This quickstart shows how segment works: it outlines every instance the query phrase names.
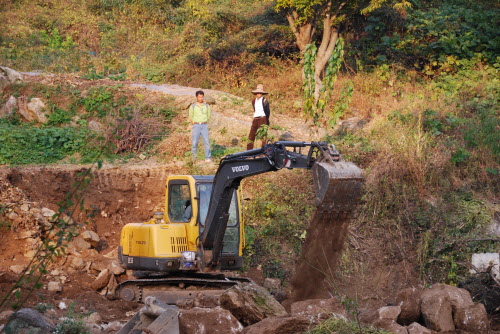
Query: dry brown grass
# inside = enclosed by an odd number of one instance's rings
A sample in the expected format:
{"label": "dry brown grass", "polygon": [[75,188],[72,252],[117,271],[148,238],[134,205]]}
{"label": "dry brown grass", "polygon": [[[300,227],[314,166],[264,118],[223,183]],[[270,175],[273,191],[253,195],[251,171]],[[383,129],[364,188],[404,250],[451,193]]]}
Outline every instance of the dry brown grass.
{"label": "dry brown grass", "polygon": [[162,141],[158,146],[157,153],[159,157],[166,159],[176,158],[180,158],[184,157],[185,153],[190,152],[191,148],[191,132],[174,132],[169,136]]}

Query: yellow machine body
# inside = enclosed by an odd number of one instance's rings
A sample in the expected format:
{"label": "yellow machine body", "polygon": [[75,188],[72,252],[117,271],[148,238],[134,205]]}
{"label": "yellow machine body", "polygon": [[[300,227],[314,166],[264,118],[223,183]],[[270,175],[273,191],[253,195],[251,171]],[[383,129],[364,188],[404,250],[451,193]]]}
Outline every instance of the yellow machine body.
{"label": "yellow machine body", "polygon": [[[200,270],[202,265],[202,251],[198,242],[204,226],[204,221],[209,204],[213,178],[212,176],[177,175],[168,177],[166,183],[165,209],[163,215],[158,213],[148,222],[127,224],[121,231],[119,251],[119,257],[122,263],[127,269],[166,272],[182,270]],[[224,238],[224,247],[222,252],[221,269],[234,270],[241,268],[242,264],[242,252],[245,244],[244,235],[244,225],[242,216],[240,190],[237,190],[232,200],[230,210],[230,217]]]}

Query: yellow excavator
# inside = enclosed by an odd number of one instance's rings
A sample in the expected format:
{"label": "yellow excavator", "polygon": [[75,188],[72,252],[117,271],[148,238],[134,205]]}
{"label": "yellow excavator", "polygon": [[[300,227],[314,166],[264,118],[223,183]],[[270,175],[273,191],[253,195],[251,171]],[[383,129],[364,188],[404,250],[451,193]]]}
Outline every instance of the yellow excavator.
{"label": "yellow excavator", "polygon": [[[323,142],[311,142],[280,141],[266,144],[261,148],[228,155],[221,160],[215,176],[176,175],[168,177],[166,183],[165,213],[155,213],[151,220],[143,223],[129,223],[121,231],[119,250],[119,259],[125,268],[136,271],[139,278],[118,284],[117,294],[120,299],[131,301],[142,301],[149,295],[159,296],[161,288],[174,286],[184,288],[191,286],[225,288],[249,279],[222,274],[222,271],[235,271],[243,266],[242,252],[245,245],[244,226],[239,184],[246,177],[283,169],[303,168],[312,170],[316,197],[316,207],[328,212],[328,217],[346,217],[353,209],[359,198],[362,181],[362,171],[353,164],[344,160],[334,146]],[[174,302],[192,293],[165,291],[163,301]]]}

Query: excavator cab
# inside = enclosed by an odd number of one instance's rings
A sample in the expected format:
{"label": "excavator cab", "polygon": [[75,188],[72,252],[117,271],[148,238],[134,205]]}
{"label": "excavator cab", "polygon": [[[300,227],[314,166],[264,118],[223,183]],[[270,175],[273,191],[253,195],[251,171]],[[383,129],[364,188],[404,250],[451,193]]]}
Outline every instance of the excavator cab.
{"label": "excavator cab", "polygon": [[[122,263],[127,269],[162,272],[173,272],[185,270],[192,271],[204,271],[204,260],[202,254],[206,251],[199,243],[200,236],[203,232],[210,202],[214,176],[178,175],[168,177],[166,183],[165,213],[157,213],[149,222],[127,224],[122,230],[119,249],[119,257]],[[224,235],[220,266],[221,270],[236,270],[242,267],[242,252],[244,247],[243,218],[242,220],[240,190],[234,192],[230,203],[228,224]]]}

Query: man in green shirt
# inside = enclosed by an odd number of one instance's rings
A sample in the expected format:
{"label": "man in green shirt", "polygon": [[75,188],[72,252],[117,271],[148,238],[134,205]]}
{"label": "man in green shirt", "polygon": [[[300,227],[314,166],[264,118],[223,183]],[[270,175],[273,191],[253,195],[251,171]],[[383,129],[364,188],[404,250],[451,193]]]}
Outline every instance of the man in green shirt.
{"label": "man in green shirt", "polygon": [[208,104],[204,102],[204,92],[200,90],[195,93],[197,102],[193,103],[189,108],[189,119],[192,123],[192,153],[193,159],[196,159],[198,142],[200,136],[202,137],[205,154],[205,162],[211,162],[211,156],[209,136],[208,126],[208,122],[210,118],[211,114],[211,110]]}

